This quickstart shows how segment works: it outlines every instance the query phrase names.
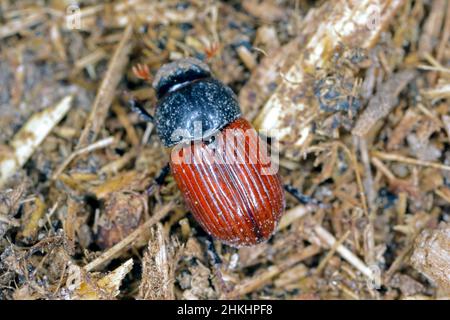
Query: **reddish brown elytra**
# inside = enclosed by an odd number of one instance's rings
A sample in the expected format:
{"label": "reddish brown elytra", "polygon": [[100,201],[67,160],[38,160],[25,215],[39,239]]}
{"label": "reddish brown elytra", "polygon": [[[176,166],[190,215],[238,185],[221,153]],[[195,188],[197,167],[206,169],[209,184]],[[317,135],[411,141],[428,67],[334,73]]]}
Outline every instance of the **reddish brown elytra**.
{"label": "reddish brown elytra", "polygon": [[[197,148],[192,145],[182,147],[180,157],[187,152],[194,156],[190,164],[185,161],[175,161],[173,156],[170,165],[175,180],[188,206],[196,219],[208,233],[225,243],[234,246],[248,246],[257,244],[266,240],[272,235],[283,212],[285,203],[283,186],[279,174],[265,174],[264,169],[270,161],[268,154],[261,153],[252,159],[252,148],[250,140],[256,140],[260,145],[263,143],[249,122],[242,118],[238,118],[223,129],[218,135],[223,135],[230,130],[240,129],[235,134],[246,134],[246,139],[242,139],[245,145],[236,148],[234,144],[227,146],[229,139],[225,140],[225,146],[214,153],[215,158],[211,161],[211,146],[204,143],[196,144]],[[220,136],[214,137],[220,140]]]}

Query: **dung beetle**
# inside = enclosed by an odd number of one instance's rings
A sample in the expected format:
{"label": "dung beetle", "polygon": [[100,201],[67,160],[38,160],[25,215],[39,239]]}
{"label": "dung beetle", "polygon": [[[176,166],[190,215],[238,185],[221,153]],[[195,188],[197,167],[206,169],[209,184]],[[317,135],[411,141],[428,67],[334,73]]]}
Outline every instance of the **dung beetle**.
{"label": "dung beetle", "polygon": [[[155,123],[157,133],[163,144],[171,149],[170,169],[188,207],[202,228],[215,238],[227,244],[235,247],[255,245],[269,239],[276,229],[277,224],[285,209],[285,196],[282,182],[278,173],[265,170],[271,166],[271,158],[266,151],[267,144],[262,140],[249,122],[243,118],[236,96],[231,89],[213,77],[209,68],[205,63],[193,58],[184,58],[162,66],[152,82],[158,98],[154,118],[134,103],[134,107],[146,118]],[[137,75],[144,79],[146,73],[138,70]]]}

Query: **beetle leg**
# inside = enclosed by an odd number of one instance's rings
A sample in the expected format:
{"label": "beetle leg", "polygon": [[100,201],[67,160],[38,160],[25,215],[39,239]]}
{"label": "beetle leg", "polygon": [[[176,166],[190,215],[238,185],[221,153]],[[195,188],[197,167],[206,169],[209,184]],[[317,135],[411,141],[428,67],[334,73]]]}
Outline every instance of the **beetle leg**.
{"label": "beetle leg", "polygon": [[164,182],[165,178],[167,177],[170,172],[170,168],[169,164],[166,164],[161,170],[157,177],[154,179],[157,184],[161,186]]}
{"label": "beetle leg", "polygon": [[151,115],[146,111],[141,103],[133,98],[129,98],[128,101],[128,103],[133,111],[134,112],[138,114],[142,119],[148,122],[154,123],[154,117]]}
{"label": "beetle leg", "polygon": [[214,244],[213,240],[211,236],[208,236],[208,239],[205,240],[205,242],[207,246],[207,251],[208,255],[211,260],[212,265],[216,266],[221,264],[222,263],[221,259],[218,254],[214,245]]}
{"label": "beetle leg", "polygon": [[170,168],[169,164],[166,164],[161,170],[157,176],[155,177],[153,181],[147,189],[147,194],[150,195],[154,193],[156,188],[159,190],[159,189],[164,183],[165,178],[167,177],[170,172]]}
{"label": "beetle leg", "polygon": [[321,203],[315,199],[302,193],[296,188],[290,185],[285,184],[283,188],[302,204],[308,204],[316,206],[318,206],[321,208],[328,208],[328,205]]}
{"label": "beetle leg", "polygon": [[207,256],[209,257],[210,261],[211,264],[219,286],[221,291],[225,293],[229,293],[230,291],[224,279],[222,272],[221,273],[222,260],[218,254],[216,249],[214,245],[214,241],[212,237],[208,235],[205,240],[205,242],[207,246]]}

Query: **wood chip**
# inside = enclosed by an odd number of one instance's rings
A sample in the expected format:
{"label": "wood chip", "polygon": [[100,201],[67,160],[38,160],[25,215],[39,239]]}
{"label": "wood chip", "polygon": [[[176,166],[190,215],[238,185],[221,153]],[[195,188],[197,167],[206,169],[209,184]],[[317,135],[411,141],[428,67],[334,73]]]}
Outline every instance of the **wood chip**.
{"label": "wood chip", "polygon": [[441,223],[438,229],[433,230],[427,229],[423,231],[416,240],[414,246],[413,253],[411,257],[411,262],[413,266],[443,290],[443,293],[450,294],[450,225],[447,223]]}
{"label": "wood chip", "polygon": [[402,90],[406,87],[409,82],[413,80],[416,74],[413,70],[404,70],[396,74],[393,74],[382,86],[374,97],[371,98],[367,107],[358,119],[351,133],[358,136],[364,136],[369,133],[373,126],[380,120],[387,116],[390,112],[398,103],[398,96]]}
{"label": "wood chip", "polygon": [[7,181],[17,170],[23,166],[52,130],[68,112],[71,106],[72,100],[72,96],[67,96],[54,106],[48,108],[40,112],[35,114],[28,120],[14,137],[10,143],[12,151],[6,154],[0,156],[0,187],[7,182]]}

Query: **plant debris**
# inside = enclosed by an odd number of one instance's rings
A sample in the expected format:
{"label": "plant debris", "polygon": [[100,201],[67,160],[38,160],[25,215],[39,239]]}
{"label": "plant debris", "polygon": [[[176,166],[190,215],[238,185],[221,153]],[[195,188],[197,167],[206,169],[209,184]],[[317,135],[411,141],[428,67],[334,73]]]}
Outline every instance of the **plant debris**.
{"label": "plant debris", "polygon": [[450,290],[450,237],[450,229],[448,224],[442,223],[437,230],[424,230],[416,240],[414,251],[411,257],[411,261],[414,267],[421,272],[436,285],[441,290],[441,294],[444,296],[448,295]]}
{"label": "plant debris", "polygon": [[[1,2],[0,60],[0,299],[433,299],[450,299],[450,102],[450,4],[447,0],[425,1],[399,0],[309,1],[268,0],[222,1],[218,0],[156,1],[134,0],[78,1],[73,15],[68,15],[68,0],[34,2],[19,0]],[[170,174],[161,187],[153,183],[170,156],[155,133],[154,126],[133,113],[126,102],[129,96],[141,101],[152,115],[157,97],[150,85],[162,64],[184,57],[194,57],[208,64],[213,74],[236,93],[243,113],[263,135],[271,138],[280,149],[279,168],[283,181],[315,200],[310,204],[301,204],[287,193],[286,212],[271,240],[253,247],[232,248],[208,237],[188,211]]]}

